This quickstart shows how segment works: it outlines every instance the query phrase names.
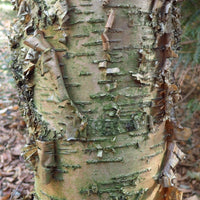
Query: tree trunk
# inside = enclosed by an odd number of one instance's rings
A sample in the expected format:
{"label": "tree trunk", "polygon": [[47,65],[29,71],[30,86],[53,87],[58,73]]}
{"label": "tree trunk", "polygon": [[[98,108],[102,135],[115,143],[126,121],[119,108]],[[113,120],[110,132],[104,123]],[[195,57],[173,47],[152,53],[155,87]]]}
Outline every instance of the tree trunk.
{"label": "tree trunk", "polygon": [[174,142],[176,135],[185,129],[180,126],[175,118],[173,103],[178,99],[178,89],[174,82],[172,74],[171,60],[178,55],[175,52],[179,36],[178,17],[175,0],[71,0],[16,0],[14,5],[18,11],[18,19],[13,25],[13,31],[10,39],[13,52],[13,63],[12,67],[19,91],[22,111],[27,120],[30,135],[29,143],[24,152],[24,156],[34,165],[35,175],[35,198],[43,200],[54,199],[80,200],[133,199],[155,200],[170,199],[166,194],[168,190],[162,188],[171,188],[174,178],[173,169],[183,155]]}

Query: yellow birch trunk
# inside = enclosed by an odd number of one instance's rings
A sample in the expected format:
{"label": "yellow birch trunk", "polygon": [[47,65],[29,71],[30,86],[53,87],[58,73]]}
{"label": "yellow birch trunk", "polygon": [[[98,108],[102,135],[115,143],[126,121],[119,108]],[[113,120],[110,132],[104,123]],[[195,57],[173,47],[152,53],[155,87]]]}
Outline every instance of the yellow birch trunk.
{"label": "yellow birch trunk", "polygon": [[[175,177],[173,170],[178,161],[184,156],[175,144],[176,134],[184,130],[175,119],[174,108],[173,104],[178,100],[178,89],[173,80],[171,62],[173,57],[177,57],[176,50],[179,36],[178,15],[175,0],[67,0],[20,0],[13,2],[18,12],[18,19],[13,25],[10,39],[13,52],[13,63],[12,67],[19,91],[22,111],[27,120],[30,141],[24,151],[25,158],[32,163],[35,171],[35,199],[44,200],[128,200],[156,200],[169,199],[168,190],[162,188],[172,188]],[[180,199],[180,197],[174,197],[170,199]]]}

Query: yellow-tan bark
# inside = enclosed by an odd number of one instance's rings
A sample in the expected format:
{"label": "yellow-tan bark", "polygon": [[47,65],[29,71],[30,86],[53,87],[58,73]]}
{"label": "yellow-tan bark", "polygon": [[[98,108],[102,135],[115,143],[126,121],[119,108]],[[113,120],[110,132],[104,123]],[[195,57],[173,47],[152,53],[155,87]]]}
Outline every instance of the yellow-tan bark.
{"label": "yellow-tan bark", "polygon": [[[178,36],[171,33],[177,28],[175,1],[139,0],[112,0],[108,1],[90,0],[56,0],[44,0],[38,1],[24,0],[15,4],[18,11],[19,20],[14,26],[14,36],[10,39],[13,52],[13,69],[21,95],[21,103],[29,127],[31,144],[25,151],[25,155],[33,164],[36,172],[35,181],[36,198],[44,200],[48,199],[87,200],[103,199],[158,200],[166,199],[167,190],[163,190],[162,186],[158,184],[160,178],[164,187],[172,187],[173,177],[169,175],[169,168],[174,168],[177,163],[173,163],[179,149],[171,151],[172,141],[176,138],[175,133],[179,133],[184,130],[176,120],[173,105],[178,97],[178,90],[175,85],[171,71],[171,59],[178,56],[175,52]],[[163,155],[170,155],[165,160]],[[180,160],[183,156],[176,158]]]}

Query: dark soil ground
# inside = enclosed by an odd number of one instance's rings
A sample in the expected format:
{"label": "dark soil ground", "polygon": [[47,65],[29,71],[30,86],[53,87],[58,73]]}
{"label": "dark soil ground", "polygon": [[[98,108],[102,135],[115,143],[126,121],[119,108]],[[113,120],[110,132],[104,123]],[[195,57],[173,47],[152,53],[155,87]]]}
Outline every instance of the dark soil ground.
{"label": "dark soil ground", "polygon": [[[10,23],[14,18],[14,13],[10,4],[0,0],[0,200],[25,199],[32,199],[33,187],[33,173],[24,160],[21,155],[21,150],[26,143],[26,138],[27,134],[26,125],[20,114],[17,99],[17,92],[14,86],[14,81],[9,68],[10,64],[10,53],[6,34],[9,29]],[[196,66],[196,68],[187,67],[187,70],[180,66],[176,71],[176,75],[177,81],[181,87],[183,98],[178,106],[177,114],[182,126],[191,127],[193,132],[192,136],[186,142],[179,142],[179,145],[186,154],[186,159],[179,164],[176,170],[178,181],[178,187],[183,193],[184,200],[199,200],[200,194],[200,83],[199,85],[200,66]]]}

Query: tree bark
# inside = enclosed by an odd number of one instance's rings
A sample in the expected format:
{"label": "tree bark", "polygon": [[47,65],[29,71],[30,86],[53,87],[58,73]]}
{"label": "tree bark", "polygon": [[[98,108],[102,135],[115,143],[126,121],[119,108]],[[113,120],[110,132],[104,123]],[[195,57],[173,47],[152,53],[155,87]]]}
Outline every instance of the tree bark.
{"label": "tree bark", "polygon": [[185,131],[176,120],[173,103],[178,100],[178,89],[174,82],[171,63],[172,59],[177,56],[176,51],[179,38],[178,14],[175,0],[160,1],[156,0],[67,0],[22,0],[14,2],[18,13],[18,19],[13,25],[13,31],[10,39],[13,52],[13,63],[12,67],[19,91],[22,111],[27,120],[27,125],[29,129],[29,143],[24,152],[24,156],[33,164],[35,172],[35,198],[44,200],[53,199],[82,200],[131,199],[159,200],[167,199],[168,187],[172,188],[174,176],[173,170],[178,161],[183,158],[183,154],[175,144],[176,134]]}

